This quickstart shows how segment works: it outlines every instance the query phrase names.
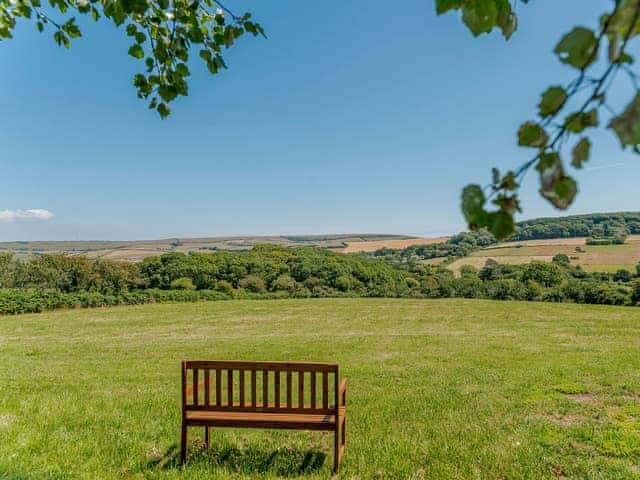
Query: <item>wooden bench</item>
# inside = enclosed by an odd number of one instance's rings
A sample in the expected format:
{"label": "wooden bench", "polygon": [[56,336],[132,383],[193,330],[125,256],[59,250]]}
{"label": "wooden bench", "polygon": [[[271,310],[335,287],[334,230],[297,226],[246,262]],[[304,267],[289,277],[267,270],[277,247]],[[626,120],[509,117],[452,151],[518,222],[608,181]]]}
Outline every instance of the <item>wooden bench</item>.
{"label": "wooden bench", "polygon": [[339,368],[338,364],[273,362],[214,361],[200,361],[182,360],[182,406],[181,461],[185,463],[187,454],[187,428],[191,426],[204,426],[205,444],[209,447],[210,427],[265,428],[330,431],[334,432],[334,473],[338,471],[346,443],[346,379],[339,383]]}

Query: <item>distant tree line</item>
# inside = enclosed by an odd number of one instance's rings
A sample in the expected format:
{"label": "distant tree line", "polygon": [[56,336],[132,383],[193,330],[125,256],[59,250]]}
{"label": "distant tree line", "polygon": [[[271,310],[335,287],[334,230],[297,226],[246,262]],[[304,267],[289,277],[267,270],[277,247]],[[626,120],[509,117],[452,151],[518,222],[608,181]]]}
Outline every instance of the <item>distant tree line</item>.
{"label": "distant tree line", "polygon": [[525,240],[578,237],[591,237],[595,239],[623,239],[630,234],[640,234],[640,212],[622,212],[618,213],[593,214],[569,216],[557,218],[539,218],[517,223],[517,232],[508,239],[510,240]]}
{"label": "distant tree line", "polygon": [[[402,263],[373,259],[358,255],[347,255],[313,247],[290,248],[271,245],[258,245],[249,252],[183,253],[174,252],[146,259],[138,264],[126,263],[68,255],[41,255],[27,261],[19,261],[9,254],[0,254],[0,313],[7,314],[42,311],[57,308],[92,307],[123,304],[209,300],[332,297],[440,298],[453,297],[586,303],[620,305],[637,305],[640,301],[640,270],[591,274],[571,265],[567,255],[557,255],[552,262],[533,262],[527,265],[502,265],[490,260],[482,269],[464,266],[457,276],[445,268],[410,259]],[[467,244],[471,239],[465,235],[458,238],[458,244]],[[474,237],[476,242],[490,241],[482,237]]]}
{"label": "distant tree line", "polygon": [[[624,244],[628,235],[633,234],[640,234],[640,213],[636,212],[612,213],[580,215],[554,218],[541,218],[524,221],[517,224],[517,232],[506,241],[519,241],[543,239],[584,237],[588,237],[585,243],[589,245],[607,245]],[[451,237],[448,241],[427,245],[417,245],[402,249],[383,248],[374,252],[365,254],[370,257],[383,259],[390,263],[397,265],[409,262],[439,258],[449,261],[466,256],[481,248],[498,243],[494,236],[485,229],[474,232],[463,232]]]}

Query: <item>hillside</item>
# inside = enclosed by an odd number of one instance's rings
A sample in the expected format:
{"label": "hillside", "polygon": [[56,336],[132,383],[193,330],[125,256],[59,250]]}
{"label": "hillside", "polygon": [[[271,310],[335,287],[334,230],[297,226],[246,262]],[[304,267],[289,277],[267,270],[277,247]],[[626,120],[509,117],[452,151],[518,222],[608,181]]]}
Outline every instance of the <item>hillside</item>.
{"label": "hillside", "polygon": [[147,257],[170,252],[184,252],[238,251],[249,250],[258,244],[266,243],[289,247],[304,246],[313,246],[341,251],[351,243],[359,243],[389,241],[406,241],[412,237],[401,235],[364,234],[332,234],[328,235],[284,236],[243,236],[192,238],[173,238],[153,240],[123,241],[64,241],[0,242],[0,252],[11,252],[22,258],[49,253],[67,253],[73,255],[85,255],[91,258],[99,258],[124,261],[139,261]]}

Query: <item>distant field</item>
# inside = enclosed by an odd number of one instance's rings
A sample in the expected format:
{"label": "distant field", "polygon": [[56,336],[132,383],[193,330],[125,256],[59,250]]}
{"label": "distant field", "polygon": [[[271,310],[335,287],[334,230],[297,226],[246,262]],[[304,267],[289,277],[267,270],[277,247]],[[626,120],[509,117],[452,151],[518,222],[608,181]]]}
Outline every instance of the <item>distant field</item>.
{"label": "distant field", "polygon": [[202,429],[191,431],[190,461],[184,469],[177,465],[180,418],[180,359],[189,358],[338,361],[349,382],[347,447],[340,479],[448,480],[453,479],[638,479],[640,467],[640,308],[463,300],[320,299],[276,301],[243,301],[127,307],[0,317],[0,479],[161,479],[224,480],[293,478],[323,480],[331,478],[331,438],[323,433],[224,429],[214,430],[211,449],[202,450]]}
{"label": "distant field", "polygon": [[433,238],[416,238],[394,239],[390,239],[370,241],[345,241],[346,246],[341,252],[346,253],[373,252],[383,248],[398,249],[402,249],[416,245],[427,245],[445,242],[451,237],[435,237]]}
{"label": "distant field", "polygon": [[285,246],[313,246],[341,251],[351,242],[383,242],[394,241],[409,238],[401,235],[359,234],[338,234],[332,235],[285,236],[214,237],[208,238],[175,238],[144,241],[77,241],[0,242],[0,252],[5,251],[11,252],[21,258],[28,258],[34,255],[49,253],[67,253],[73,255],[85,255],[92,258],[101,258],[125,261],[139,261],[149,256],[159,255],[169,252],[208,252],[220,250],[227,250],[231,251],[248,250],[258,244],[268,243]]}
{"label": "distant field", "polygon": [[[572,264],[582,266],[588,271],[614,271],[621,268],[635,270],[635,265],[640,262],[640,235],[633,235],[628,237],[627,242],[623,245],[591,246],[585,244],[586,238],[555,239],[512,242],[507,242],[474,252],[468,257],[458,259],[448,267],[457,272],[464,265],[471,265],[478,268],[482,268],[488,259],[493,259],[504,264],[519,264],[528,263],[533,260],[550,261],[557,254],[562,253],[569,256]],[[577,252],[575,247],[579,247],[584,252]]]}

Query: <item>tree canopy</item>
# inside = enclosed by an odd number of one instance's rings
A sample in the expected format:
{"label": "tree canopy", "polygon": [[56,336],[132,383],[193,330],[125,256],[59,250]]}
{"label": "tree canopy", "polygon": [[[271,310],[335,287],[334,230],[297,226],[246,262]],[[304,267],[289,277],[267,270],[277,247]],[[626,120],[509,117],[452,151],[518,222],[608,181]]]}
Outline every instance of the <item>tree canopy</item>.
{"label": "tree canopy", "polygon": [[[640,32],[640,0],[614,0],[598,20],[596,29],[576,25],[559,39],[554,51],[559,61],[575,72],[573,80],[565,85],[553,81],[541,92],[537,118],[524,121],[517,131],[516,139],[519,146],[532,150],[531,159],[503,173],[494,167],[489,184],[469,184],[462,190],[462,211],[471,229],[487,228],[497,239],[504,239],[514,233],[516,227],[514,217],[521,209],[518,193],[527,171],[537,171],[540,195],[558,209],[568,209],[578,193],[578,185],[568,168],[580,170],[589,159],[592,143],[590,131],[605,124],[617,137],[622,147],[640,154],[640,85],[637,74],[632,68],[636,60],[629,52],[633,42]],[[122,27],[132,41],[128,53],[144,63],[143,71],[134,75],[133,82],[139,98],[143,99],[164,118],[170,114],[169,104],[177,98],[188,94],[189,58],[197,53],[213,75],[227,67],[222,52],[232,46],[245,32],[255,36],[266,35],[261,25],[253,20],[250,13],[237,14],[217,0],[48,0],[46,7],[40,0],[0,0],[0,40],[11,38],[17,19],[31,20],[40,32],[52,27],[54,41],[68,49],[72,40],[82,36],[74,15],[90,15],[96,22],[103,17]],[[514,5],[529,0],[435,0],[436,13],[442,14],[456,10],[474,37],[498,29],[507,40],[516,32],[518,23]],[[608,102],[608,94],[619,78],[618,73],[623,73],[633,85],[635,93],[621,112],[616,112]]]}

